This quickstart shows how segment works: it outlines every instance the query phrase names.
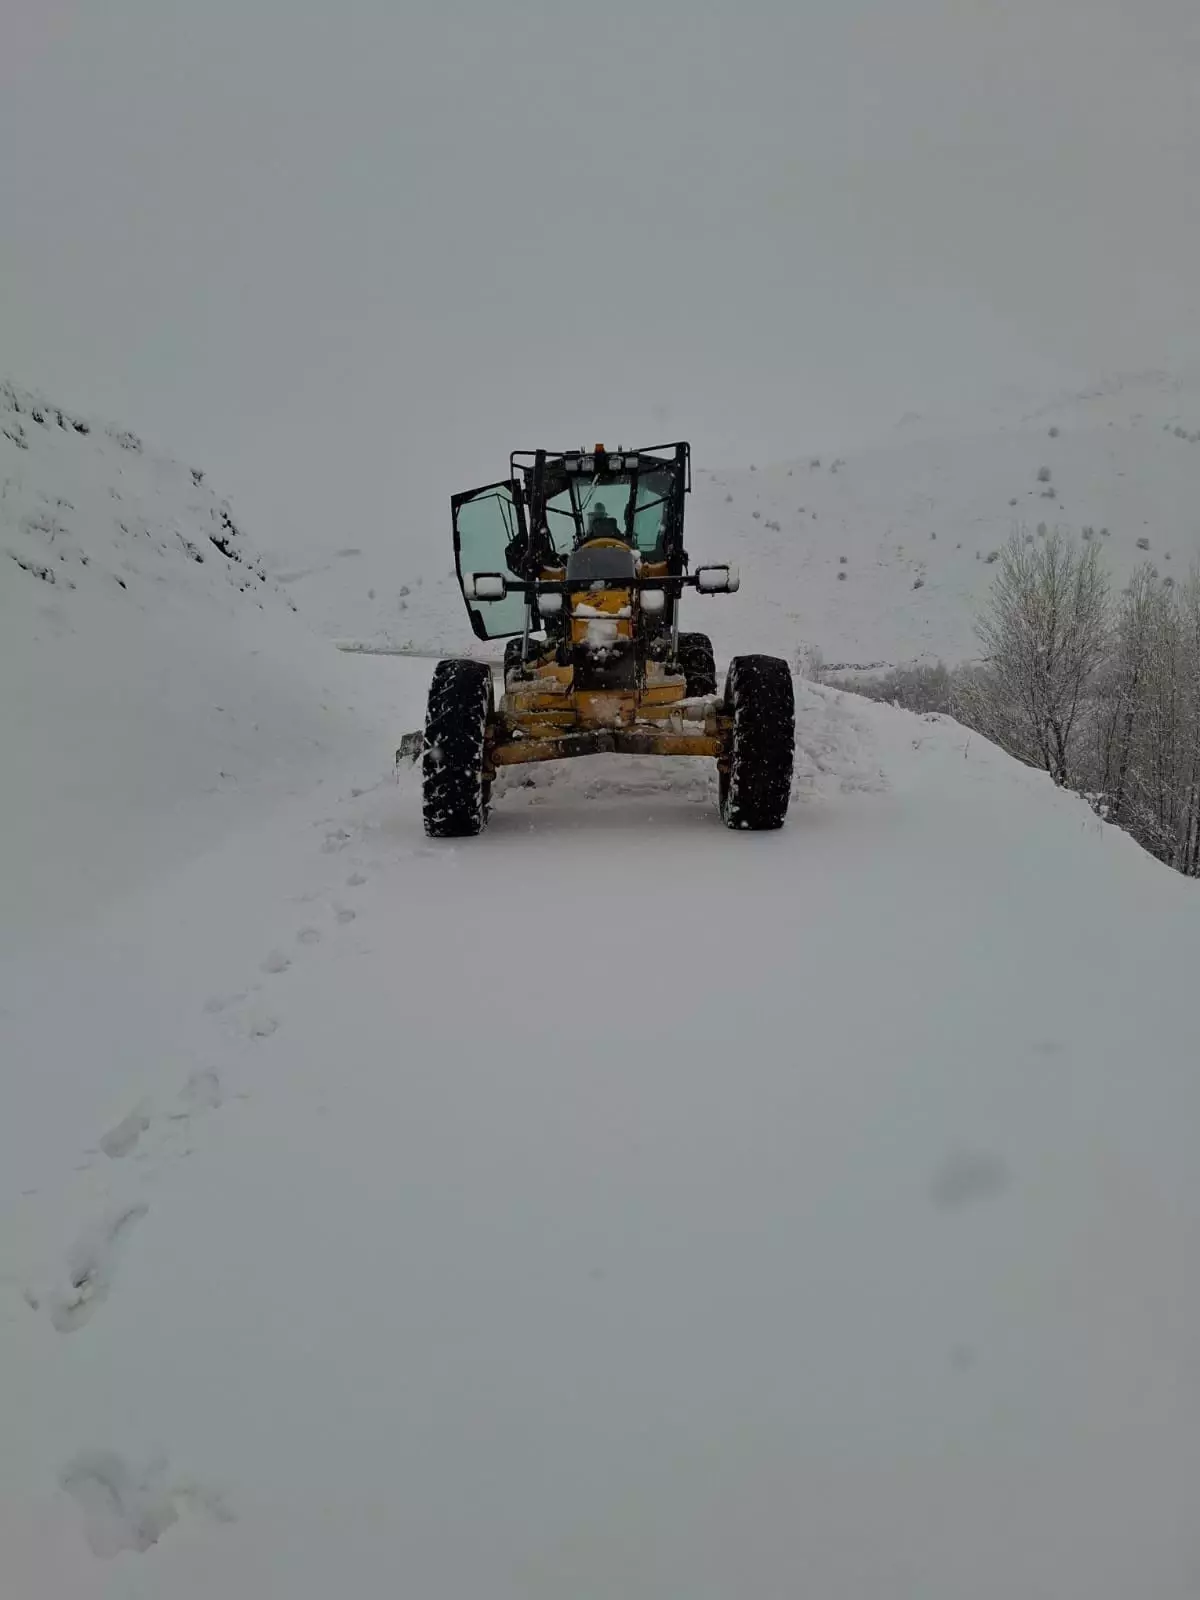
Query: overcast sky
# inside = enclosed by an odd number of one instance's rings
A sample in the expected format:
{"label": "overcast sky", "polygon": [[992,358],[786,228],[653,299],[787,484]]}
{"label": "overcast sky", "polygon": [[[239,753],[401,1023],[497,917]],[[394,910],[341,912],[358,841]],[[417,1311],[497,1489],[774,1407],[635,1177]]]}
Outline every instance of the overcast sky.
{"label": "overcast sky", "polygon": [[1180,0],[466,0],[0,0],[0,374],[128,424],[209,472],[261,543],[275,549],[444,541],[448,493],[503,475],[510,447],[688,437],[708,461],[761,461],[882,432],[906,411],[960,411],[1010,385],[1038,394],[1113,368],[1169,365],[1200,354],[1200,5]]}

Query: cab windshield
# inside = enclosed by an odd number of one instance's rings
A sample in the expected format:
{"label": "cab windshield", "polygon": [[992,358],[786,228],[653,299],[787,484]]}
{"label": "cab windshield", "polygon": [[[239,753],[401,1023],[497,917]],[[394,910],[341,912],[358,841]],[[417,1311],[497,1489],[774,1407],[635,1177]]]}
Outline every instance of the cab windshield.
{"label": "cab windshield", "polygon": [[546,500],[547,524],[556,552],[565,555],[586,539],[608,537],[624,539],[628,538],[631,506],[633,542],[639,552],[652,559],[662,555],[671,478],[669,471],[635,474],[607,474],[590,478],[573,478],[565,489]]}

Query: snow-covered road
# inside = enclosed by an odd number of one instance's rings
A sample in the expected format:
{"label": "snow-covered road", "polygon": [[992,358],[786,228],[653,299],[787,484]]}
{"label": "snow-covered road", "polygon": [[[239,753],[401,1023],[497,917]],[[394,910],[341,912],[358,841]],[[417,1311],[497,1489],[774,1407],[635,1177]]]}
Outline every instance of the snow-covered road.
{"label": "snow-covered road", "polygon": [[20,1600],[170,1600],[404,1594],[427,1600],[711,1600],[741,1597],[1180,1600],[1199,1584],[1200,1389],[1194,977],[1200,918],[1196,893],[1071,799],[959,729],[799,685],[800,756],[791,820],[781,834],[736,835],[719,826],[707,767],[601,758],[507,782],[482,839],[433,845],[422,835],[416,774],[387,771],[396,733],[419,723],[429,663],[393,663],[400,699],[371,756],[340,751],[320,782],[80,929],[7,964],[3,991],[0,1527],[4,1592]]}

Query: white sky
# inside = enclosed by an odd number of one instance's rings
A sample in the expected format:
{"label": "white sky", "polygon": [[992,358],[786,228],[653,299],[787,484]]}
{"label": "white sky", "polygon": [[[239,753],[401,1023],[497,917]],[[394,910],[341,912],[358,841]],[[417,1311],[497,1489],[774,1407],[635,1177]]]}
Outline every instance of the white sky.
{"label": "white sky", "polygon": [[69,404],[110,414],[210,472],[258,542],[278,550],[445,542],[449,492],[503,475],[510,447],[688,437],[707,460],[766,460],[881,431],[908,410],[960,412],[1008,385],[1039,392],[1116,368],[1169,365],[1200,355],[1200,11],[1194,0],[621,0],[598,6],[567,0],[102,0],[0,0],[0,371]]}

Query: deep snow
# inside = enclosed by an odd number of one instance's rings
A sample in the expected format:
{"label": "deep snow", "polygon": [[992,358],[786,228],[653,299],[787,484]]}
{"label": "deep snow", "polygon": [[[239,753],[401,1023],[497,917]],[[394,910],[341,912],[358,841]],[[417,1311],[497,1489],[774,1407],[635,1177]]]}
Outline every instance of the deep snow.
{"label": "deep snow", "polygon": [[[90,645],[98,685],[113,655],[229,693],[207,754],[225,764],[263,694],[296,719],[278,727],[280,777],[247,738],[252,771],[211,797],[188,796],[194,718],[148,722],[111,703],[101,730],[178,772],[178,787],[140,800],[156,848],[117,859],[105,894],[63,891],[33,939],[25,900],[4,895],[0,1099],[0,1536],[5,1590],[25,1600],[208,1600],[208,1596],[409,1593],[429,1597],[917,1596],[930,1600],[1194,1596],[1200,1572],[1193,1489],[1200,1476],[1200,1292],[1190,1268],[1200,1241],[1193,981],[1200,931],[1196,891],[1074,800],[964,730],[798,683],[799,750],[792,816],[781,834],[737,835],[719,826],[709,766],[603,757],[500,779],[492,826],[480,840],[432,844],[421,832],[417,773],[389,767],[398,732],[419,725],[430,663],[317,653],[294,615],[247,604],[243,654],[229,667],[215,599],[192,596],[190,630],[105,610],[80,590],[67,620]],[[26,853],[58,882],[55,850],[84,852],[34,819],[4,834],[5,871]],[[120,811],[45,793],[56,818],[101,851]],[[326,723],[303,693],[329,663],[343,698]],[[746,592],[693,611],[736,631]],[[65,696],[46,735],[81,736]],[[30,658],[28,686],[60,659],[48,648]]]}

